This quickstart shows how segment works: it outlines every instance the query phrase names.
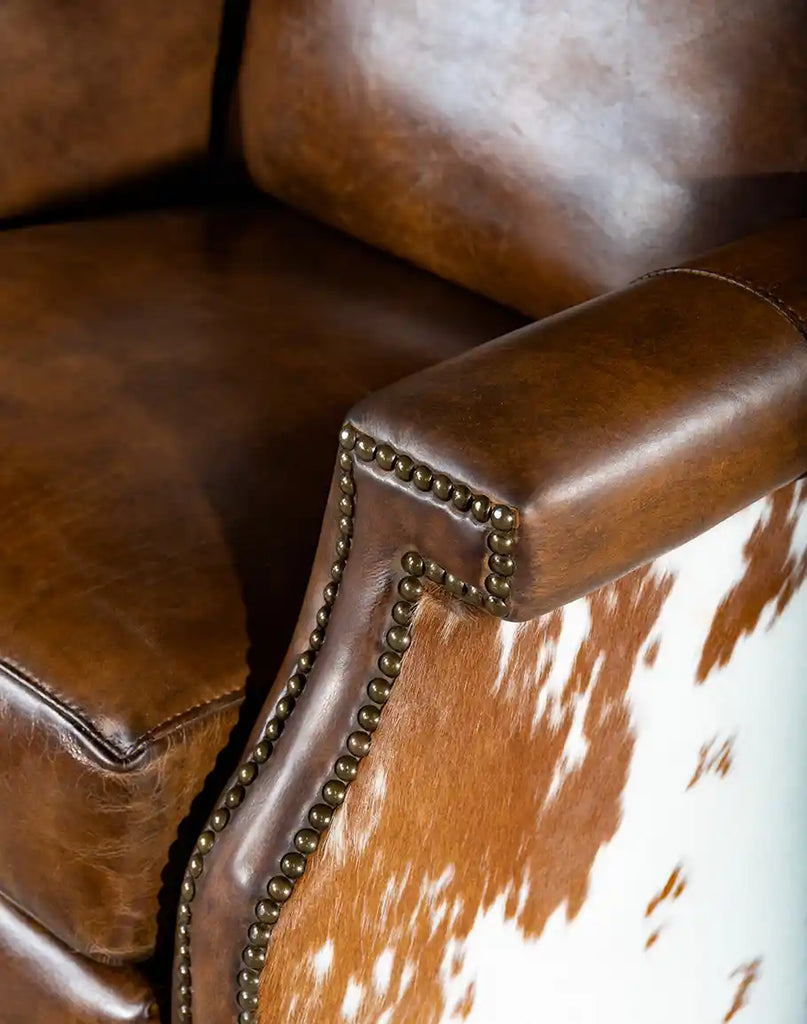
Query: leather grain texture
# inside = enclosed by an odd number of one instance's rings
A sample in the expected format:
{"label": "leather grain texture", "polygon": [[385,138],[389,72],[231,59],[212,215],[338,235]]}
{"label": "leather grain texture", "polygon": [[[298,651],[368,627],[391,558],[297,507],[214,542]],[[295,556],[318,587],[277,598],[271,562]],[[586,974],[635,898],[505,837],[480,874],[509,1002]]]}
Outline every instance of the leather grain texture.
{"label": "leather grain texture", "polygon": [[674,263],[778,221],[807,213],[807,82],[803,56],[807,42],[807,7],[791,0],[719,0],[673,4],[651,0],[630,6],[619,0],[521,3],[499,0],[446,3],[439,0],[338,0],[325,4],[295,0],[253,0],[241,85],[243,137],[248,167],[259,186],[377,245],[539,318],[617,286],[659,265]]}
{"label": "leather grain texture", "polygon": [[2,998],[0,1017],[4,1024],[133,1024],[138,1021],[158,1021],[158,1010],[149,984],[136,967],[111,967],[95,963],[72,951],[6,901],[0,898],[0,991]]}
{"label": "leather grain texture", "polygon": [[260,702],[281,657],[306,583],[331,470],[332,443],[346,408],[365,393],[519,324],[518,316],[270,204],[239,210],[156,214],[21,230],[0,235],[0,509],[0,722],[0,817],[0,872],[0,890],[80,952],[113,961],[146,957],[153,951],[161,876],[179,825],[230,733],[251,672],[249,692]]}
{"label": "leather grain texture", "polygon": [[350,416],[359,427],[519,510],[512,617],[526,620],[586,593],[684,542],[807,469],[807,344],[802,327],[807,309],[807,220],[735,244],[671,272],[654,275],[626,289],[578,306],[390,387],[360,403]]}
{"label": "leather grain texture", "polygon": [[28,213],[41,206],[88,198],[91,194],[204,159],[208,147],[212,85],[222,10],[221,0],[187,0],[169,7],[154,0],[114,3],[86,0],[64,3],[53,0],[5,0],[0,15],[0,218]]}

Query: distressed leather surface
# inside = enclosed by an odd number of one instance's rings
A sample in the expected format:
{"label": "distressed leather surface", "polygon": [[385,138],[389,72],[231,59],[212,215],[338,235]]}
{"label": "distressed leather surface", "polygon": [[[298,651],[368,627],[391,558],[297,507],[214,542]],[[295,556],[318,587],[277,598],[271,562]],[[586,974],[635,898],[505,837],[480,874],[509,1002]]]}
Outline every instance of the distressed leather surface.
{"label": "distressed leather surface", "polygon": [[0,899],[0,991],[2,998],[0,1017],[4,1024],[132,1024],[143,1021],[157,1021],[159,1014],[150,986],[138,969],[131,967],[111,967],[93,962],[75,953],[6,901]]}
{"label": "distressed leather surface", "polygon": [[743,236],[783,217],[807,214],[807,82],[803,56],[807,40],[807,7],[792,0],[720,0],[681,3],[611,0],[535,0],[529,3],[495,0],[447,3],[442,0],[337,0],[326,4],[296,0],[253,0],[241,85],[244,148],[251,173],[260,186],[362,238],[538,317],[626,283],[638,274]]}
{"label": "distressed leather surface", "polygon": [[515,327],[518,316],[269,204],[241,210],[157,214],[12,231],[0,237],[0,646],[0,890],[74,948],[102,960],[146,958],[153,950],[161,879],[177,829],[232,729],[250,670],[252,692],[259,700],[280,659],[304,588],[331,471],[332,443],[345,409],[364,393]]}
{"label": "distressed leather surface", "polygon": [[113,3],[97,0],[5,0],[0,13],[0,218],[26,213],[42,206],[78,199],[205,159],[210,131],[211,92],[222,11],[222,0],[186,0],[170,7],[153,0]]}

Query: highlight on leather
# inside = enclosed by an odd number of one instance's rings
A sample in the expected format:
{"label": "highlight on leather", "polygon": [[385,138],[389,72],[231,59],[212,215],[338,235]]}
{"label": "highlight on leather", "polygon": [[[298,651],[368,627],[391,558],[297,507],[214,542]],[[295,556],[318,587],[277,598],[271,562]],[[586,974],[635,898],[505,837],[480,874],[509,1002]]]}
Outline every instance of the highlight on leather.
{"label": "highlight on leather", "polygon": [[421,600],[407,657],[368,758],[274,931],[260,985],[261,1024],[320,1021],[356,1024],[482,1024],[525,1017],[603,1024],[627,1020],[726,1022],[748,1023],[796,1020],[807,994],[798,938],[807,909],[802,839],[807,831],[807,810],[800,789],[807,763],[802,731],[807,712],[803,667],[807,653],[807,481],[784,488],[653,563],[532,623],[503,623],[431,591]]}

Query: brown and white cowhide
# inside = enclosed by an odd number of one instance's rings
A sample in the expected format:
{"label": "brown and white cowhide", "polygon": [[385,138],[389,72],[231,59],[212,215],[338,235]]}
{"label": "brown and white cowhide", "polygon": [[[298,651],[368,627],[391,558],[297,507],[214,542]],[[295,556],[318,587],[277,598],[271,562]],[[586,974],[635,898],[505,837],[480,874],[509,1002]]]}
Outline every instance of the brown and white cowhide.
{"label": "brown and white cowhide", "polygon": [[539,1024],[795,1024],[807,1020],[807,586],[807,483],[779,491],[654,563],[536,622],[516,626],[479,616],[431,594],[422,601],[405,667],[358,779],[276,928],[261,986],[261,1024]]}

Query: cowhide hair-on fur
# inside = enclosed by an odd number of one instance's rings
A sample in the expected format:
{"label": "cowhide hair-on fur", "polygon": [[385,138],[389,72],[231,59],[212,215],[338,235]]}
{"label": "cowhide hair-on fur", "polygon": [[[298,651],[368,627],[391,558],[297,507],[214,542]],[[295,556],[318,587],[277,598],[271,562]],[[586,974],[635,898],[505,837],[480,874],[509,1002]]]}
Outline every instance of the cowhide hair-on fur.
{"label": "cowhide hair-on fur", "polygon": [[501,623],[430,592],[419,605],[411,650],[358,779],[276,928],[261,983],[261,1024],[509,1024],[514,1021],[554,1024],[797,1024],[807,1011],[807,593],[807,482],[774,494],[652,564],[531,624]]}

